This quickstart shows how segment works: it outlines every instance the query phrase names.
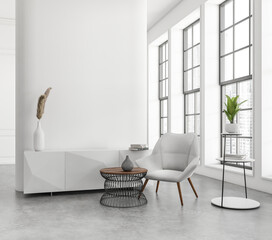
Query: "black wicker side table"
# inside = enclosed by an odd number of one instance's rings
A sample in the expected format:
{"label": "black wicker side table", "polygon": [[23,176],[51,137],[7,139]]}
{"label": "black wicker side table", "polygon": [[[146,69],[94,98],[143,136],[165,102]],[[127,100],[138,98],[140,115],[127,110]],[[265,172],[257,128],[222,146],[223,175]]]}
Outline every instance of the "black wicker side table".
{"label": "black wicker side table", "polygon": [[102,196],[100,202],[104,206],[124,208],[141,206],[147,203],[147,200],[145,196],[142,192],[143,187],[142,178],[147,174],[147,169],[141,168],[133,168],[133,170],[129,172],[125,172],[119,166],[115,168],[105,168],[100,170],[101,175],[106,179],[104,184],[105,192]]}

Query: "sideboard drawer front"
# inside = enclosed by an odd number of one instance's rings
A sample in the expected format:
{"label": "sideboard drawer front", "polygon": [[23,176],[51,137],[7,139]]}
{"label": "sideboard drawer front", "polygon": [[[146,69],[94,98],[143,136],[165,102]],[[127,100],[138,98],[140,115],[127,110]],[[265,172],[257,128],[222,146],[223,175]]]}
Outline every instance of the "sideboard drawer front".
{"label": "sideboard drawer front", "polygon": [[114,167],[119,166],[119,150],[94,150],[92,151],[75,151],[67,152],[67,154],[73,154],[79,157],[81,157],[92,160],[98,161],[104,164],[103,166],[106,167]]}
{"label": "sideboard drawer front", "polygon": [[104,189],[104,181],[100,173],[100,169],[104,168],[108,165],[99,158],[97,159],[95,153],[94,155],[85,153],[77,153],[66,153],[66,191],[85,190],[100,189]]}
{"label": "sideboard drawer front", "polygon": [[56,192],[65,191],[65,152],[32,152],[28,151],[30,152],[25,152],[24,157],[24,193],[33,193],[52,192]]}

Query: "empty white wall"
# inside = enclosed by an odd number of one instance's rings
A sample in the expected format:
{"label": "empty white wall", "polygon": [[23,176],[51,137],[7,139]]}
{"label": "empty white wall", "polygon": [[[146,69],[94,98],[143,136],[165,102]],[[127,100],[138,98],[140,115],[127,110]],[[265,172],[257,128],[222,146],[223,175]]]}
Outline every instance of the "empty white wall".
{"label": "empty white wall", "polygon": [[38,97],[48,86],[53,88],[47,101],[42,126],[45,132],[46,148],[50,149],[85,148],[128,148],[130,143],[147,143],[147,122],[146,41],[147,35],[146,24],[146,0],[22,0],[17,0],[17,12],[16,16],[17,30],[17,80],[16,137],[16,190],[22,190],[23,150],[32,149],[33,133],[36,126],[36,106]]}
{"label": "empty white wall", "polygon": [[168,129],[169,132],[180,133],[184,133],[184,114],[183,116],[184,108],[183,82],[183,71],[182,73],[183,59],[182,55],[183,51],[183,48],[181,43],[183,38],[182,31],[178,28],[172,28],[169,32],[169,44],[168,42],[169,50],[169,91],[169,102],[168,109],[171,111],[168,111],[168,116],[170,116],[168,123],[170,129]]}
{"label": "empty white wall", "polygon": [[201,51],[202,64],[201,73],[201,126],[202,124],[201,133],[201,158],[205,160],[205,164],[211,164],[215,162],[219,163],[215,160],[215,156],[220,156],[220,115],[221,117],[220,108],[220,88],[218,79],[219,75],[219,58],[218,60],[219,52],[219,40],[218,36],[219,28],[219,18],[219,9],[218,5],[207,3],[202,5],[201,10]]}
{"label": "empty white wall", "polygon": [[7,164],[14,163],[15,159],[15,0],[0,0],[0,111],[1,115],[0,120],[0,164]]}
{"label": "empty white wall", "polygon": [[262,0],[262,31],[260,35],[262,36],[262,53],[261,57],[262,69],[262,82],[259,86],[261,90],[262,95],[261,104],[262,104],[260,110],[262,114],[262,130],[261,128],[262,136],[261,142],[262,152],[262,160],[263,158],[262,167],[262,176],[270,178],[272,181],[272,163],[271,158],[272,134],[272,123],[271,125],[272,107],[271,95],[272,89],[272,80],[271,82],[272,74],[271,58],[272,54],[272,47],[271,43],[272,39],[272,30],[271,25],[272,15],[271,17],[272,1],[270,0]]}

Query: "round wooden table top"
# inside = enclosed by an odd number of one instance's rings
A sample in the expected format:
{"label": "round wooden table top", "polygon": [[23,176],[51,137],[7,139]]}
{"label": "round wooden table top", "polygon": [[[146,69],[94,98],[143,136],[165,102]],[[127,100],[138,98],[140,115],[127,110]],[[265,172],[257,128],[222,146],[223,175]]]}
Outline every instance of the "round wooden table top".
{"label": "round wooden table top", "polygon": [[106,174],[110,174],[127,175],[134,174],[147,173],[148,170],[144,168],[135,167],[130,171],[122,171],[124,170],[120,167],[115,167],[111,168],[104,168],[100,170],[101,173]]}

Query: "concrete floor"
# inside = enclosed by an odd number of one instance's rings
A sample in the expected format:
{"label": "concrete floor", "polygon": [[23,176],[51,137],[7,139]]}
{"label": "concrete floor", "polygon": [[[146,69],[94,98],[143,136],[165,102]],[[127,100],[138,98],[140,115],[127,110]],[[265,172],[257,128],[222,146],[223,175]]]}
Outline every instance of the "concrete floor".
{"label": "concrete floor", "polygon": [[[183,182],[181,186],[183,194],[184,207],[180,206],[176,184],[166,183],[161,183],[158,195],[155,194],[155,184],[150,184],[144,191],[149,203],[142,207],[126,209],[118,209],[101,206],[99,202],[102,192],[58,193],[51,197],[47,194],[25,196],[14,191],[14,166],[0,166],[0,240],[47,240],[51,239],[64,240],[76,239],[81,240],[89,239],[93,240],[108,239],[118,240],[149,239],[155,240],[166,239],[173,240],[177,239],[224,240],[231,240],[272,239],[272,195],[267,194],[249,189],[249,197],[261,202],[261,209],[242,211],[220,209],[209,204],[211,199],[220,195],[221,185],[219,181],[195,175],[191,178],[200,197],[196,200],[188,182]],[[226,184],[226,195],[243,196],[243,188],[232,184]]]}

